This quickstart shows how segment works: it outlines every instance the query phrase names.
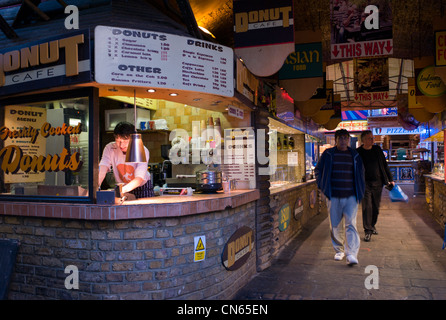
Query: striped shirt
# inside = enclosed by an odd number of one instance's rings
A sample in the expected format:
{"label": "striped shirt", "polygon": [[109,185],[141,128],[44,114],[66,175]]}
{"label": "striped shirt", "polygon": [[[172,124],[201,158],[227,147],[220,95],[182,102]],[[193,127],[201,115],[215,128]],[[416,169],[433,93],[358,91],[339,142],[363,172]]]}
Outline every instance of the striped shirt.
{"label": "striped shirt", "polygon": [[353,159],[350,151],[341,151],[336,148],[334,153],[333,162],[333,166],[331,180],[332,196],[339,198],[346,198],[355,195],[354,184]]}

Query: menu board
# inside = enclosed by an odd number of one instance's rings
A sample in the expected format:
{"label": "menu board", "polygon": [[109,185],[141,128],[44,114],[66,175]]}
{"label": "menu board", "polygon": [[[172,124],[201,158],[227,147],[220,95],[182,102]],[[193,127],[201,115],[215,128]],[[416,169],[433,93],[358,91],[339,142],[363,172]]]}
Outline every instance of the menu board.
{"label": "menu board", "polygon": [[222,45],[198,39],[158,32],[103,26],[96,26],[95,31],[95,79],[98,83],[114,85],[123,85],[153,88],[164,88],[194,91],[232,97],[234,93],[233,76],[233,50]]}
{"label": "menu board", "polygon": [[[221,169],[225,174],[227,178],[237,180],[239,184],[240,182],[246,182],[250,189],[254,189],[256,184],[255,167],[255,140],[254,131],[252,127],[247,128],[225,129],[224,132],[224,146],[225,150],[224,155],[224,164],[221,165]],[[244,189],[239,185],[240,189]]]}

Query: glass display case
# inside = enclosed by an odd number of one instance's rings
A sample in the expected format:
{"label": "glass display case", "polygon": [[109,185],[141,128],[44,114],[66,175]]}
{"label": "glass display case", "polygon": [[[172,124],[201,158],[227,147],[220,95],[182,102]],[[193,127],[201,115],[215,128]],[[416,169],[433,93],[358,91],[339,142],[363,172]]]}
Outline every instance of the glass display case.
{"label": "glass display case", "polygon": [[269,156],[272,169],[270,173],[270,184],[272,188],[285,186],[289,184],[301,182],[306,180],[305,173],[305,134],[302,132],[278,121],[270,118],[269,131]]}

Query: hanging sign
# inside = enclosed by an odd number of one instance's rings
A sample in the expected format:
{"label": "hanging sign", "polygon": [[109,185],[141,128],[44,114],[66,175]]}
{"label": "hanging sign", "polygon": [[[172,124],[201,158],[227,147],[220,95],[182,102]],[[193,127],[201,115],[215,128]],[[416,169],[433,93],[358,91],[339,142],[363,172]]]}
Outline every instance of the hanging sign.
{"label": "hanging sign", "polygon": [[323,76],[322,51],[322,43],[320,42],[315,43],[295,44],[295,51],[288,56],[279,72],[279,80],[302,78],[321,77]]}
{"label": "hanging sign", "polygon": [[246,263],[255,244],[254,239],[254,233],[252,229],[246,226],[243,226],[233,233],[226,244],[222,253],[222,263],[225,268],[230,271],[233,271],[238,269]]}
{"label": "hanging sign", "polygon": [[435,34],[435,64],[437,67],[442,66],[446,66],[446,30],[441,30],[443,31],[436,31]]}
{"label": "hanging sign", "polygon": [[89,33],[88,29],[67,34],[61,35],[15,47],[0,50],[0,96],[9,94],[61,86],[90,81],[91,77],[90,46]]}
{"label": "hanging sign", "polygon": [[360,4],[356,4],[352,1],[346,0],[347,1],[330,0],[331,16],[331,59],[348,59],[362,57],[389,55],[393,54],[392,14],[391,9],[390,2],[380,2],[383,4],[379,8],[375,5],[369,5],[368,1],[364,1]]}
{"label": "hanging sign", "polygon": [[364,102],[383,100],[389,100],[389,76],[388,57],[384,58],[355,59],[354,68],[355,79],[354,84],[354,94],[355,101]]}
{"label": "hanging sign", "polygon": [[159,32],[102,26],[96,26],[95,31],[95,79],[98,83],[114,85],[122,85],[152,88],[161,88],[194,91],[232,97],[234,93],[233,77],[233,52],[231,48],[207,41]]}
{"label": "hanging sign", "polygon": [[246,66],[253,74],[261,77],[271,75],[277,72],[282,66],[287,56],[294,51],[294,31],[293,4],[292,0],[261,1],[257,0],[233,0],[234,22],[234,50],[237,56],[243,60]]}
{"label": "hanging sign", "polygon": [[417,80],[417,87],[422,94],[429,97],[437,97],[441,96],[446,93],[446,87],[442,80],[440,76],[438,76],[435,72],[434,66],[428,66],[423,69],[418,73]]}

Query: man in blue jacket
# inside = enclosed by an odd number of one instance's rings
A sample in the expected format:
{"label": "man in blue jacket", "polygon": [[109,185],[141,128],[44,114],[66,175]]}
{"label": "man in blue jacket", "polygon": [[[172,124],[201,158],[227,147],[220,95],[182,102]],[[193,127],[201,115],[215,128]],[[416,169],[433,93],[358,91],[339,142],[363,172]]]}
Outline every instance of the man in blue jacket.
{"label": "man in blue jacket", "polygon": [[[350,136],[347,130],[343,129],[335,131],[335,146],[324,151],[314,171],[316,176],[317,186],[329,200],[330,233],[333,246],[335,250],[335,260],[340,261],[346,256],[347,265],[353,265],[358,263],[357,257],[360,245],[360,238],[356,226],[356,222],[358,206],[364,195],[365,189],[365,173],[362,160],[356,150],[349,147],[350,141]],[[346,238],[346,243],[344,246],[344,238]],[[344,223],[345,225],[345,237],[344,234]]]}

